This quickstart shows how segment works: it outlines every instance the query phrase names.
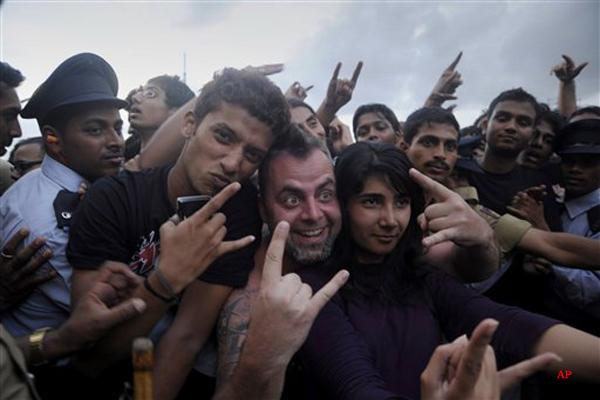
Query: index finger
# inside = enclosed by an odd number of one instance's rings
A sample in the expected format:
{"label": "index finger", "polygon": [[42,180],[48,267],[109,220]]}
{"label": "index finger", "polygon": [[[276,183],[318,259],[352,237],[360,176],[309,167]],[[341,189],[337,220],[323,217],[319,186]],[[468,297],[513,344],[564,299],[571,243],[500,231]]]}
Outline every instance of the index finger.
{"label": "index finger", "polygon": [[410,178],[414,181],[436,201],[442,201],[447,199],[455,193],[441,184],[430,178],[414,168],[411,168],[409,171]]}
{"label": "index finger", "polygon": [[238,182],[233,182],[224,188],[197,212],[193,214],[189,219],[199,218],[203,221],[207,220],[214,214],[241,188],[241,184]]}
{"label": "index finger", "polygon": [[351,82],[355,85],[357,81],[363,66],[363,62],[361,61],[359,61],[351,79]]}
{"label": "index finger", "polygon": [[446,70],[454,70],[457,65],[459,62],[461,58],[463,53],[460,51],[456,58],[453,61],[447,68]]}
{"label": "index finger", "polygon": [[266,284],[271,284],[280,281],[282,274],[282,267],[284,250],[289,230],[289,224],[284,221],[280,221],[277,225],[273,234],[267,250],[262,273],[262,280],[261,285]]}
{"label": "index finger", "polygon": [[10,238],[2,250],[3,253],[14,256],[16,252],[16,250],[23,241],[29,234],[28,228],[22,228]]}
{"label": "index finger", "polygon": [[339,63],[337,64],[332,77],[331,80],[333,82],[337,81],[338,77],[342,64],[341,62],[337,62]]}
{"label": "index finger", "polygon": [[539,371],[542,371],[552,364],[563,361],[560,357],[554,353],[547,352],[532,358],[528,359],[498,372],[501,392],[502,391],[509,389],[517,384],[529,376]]}
{"label": "index finger", "polygon": [[[487,347],[491,341],[493,334],[498,326],[498,322],[488,318],[478,324],[473,333],[457,370],[455,381],[459,387],[465,385],[465,389],[473,386],[474,382],[476,382],[481,370]],[[458,390],[459,394],[462,391]]]}

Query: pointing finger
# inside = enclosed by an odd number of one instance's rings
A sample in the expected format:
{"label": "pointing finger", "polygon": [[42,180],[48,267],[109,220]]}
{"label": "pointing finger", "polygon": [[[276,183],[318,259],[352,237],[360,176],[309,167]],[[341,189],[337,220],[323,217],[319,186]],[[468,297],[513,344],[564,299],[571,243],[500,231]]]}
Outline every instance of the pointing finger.
{"label": "pointing finger", "polygon": [[282,266],[284,250],[289,230],[289,223],[282,221],[277,224],[269,245],[267,251],[263,268],[262,277],[262,284],[270,285],[271,284],[280,281],[282,274]]}
{"label": "pointing finger", "polygon": [[205,205],[197,212],[190,217],[190,219],[196,218],[196,222],[199,220],[203,222],[209,219],[214,214],[241,188],[241,184],[237,182],[233,182],[224,188]]}
{"label": "pointing finger", "polygon": [[416,169],[412,167],[409,172],[411,178],[425,191],[434,199],[437,201],[441,201],[445,200],[455,194],[453,192],[441,184],[423,174]]}
{"label": "pointing finger", "polygon": [[[493,334],[498,326],[498,322],[492,319],[486,319],[478,324],[473,333],[471,338],[468,343],[464,354],[458,368],[455,380],[458,386],[457,393],[468,393],[468,391],[478,379],[483,363],[484,358]],[[460,386],[465,386],[461,390]]]}
{"label": "pointing finger", "polygon": [[451,71],[455,69],[455,68],[459,62],[462,56],[463,52],[461,51],[460,51],[456,58],[453,61],[447,68],[447,70]]}

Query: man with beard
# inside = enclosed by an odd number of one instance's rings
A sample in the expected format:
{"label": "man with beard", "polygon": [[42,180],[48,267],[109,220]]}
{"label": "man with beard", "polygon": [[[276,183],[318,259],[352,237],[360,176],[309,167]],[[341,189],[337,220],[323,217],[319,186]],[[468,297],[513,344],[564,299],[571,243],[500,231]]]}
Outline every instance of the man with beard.
{"label": "man with beard", "polygon": [[[406,120],[404,139],[401,146],[415,167],[429,177],[453,189],[472,205],[477,212],[493,229],[504,258],[512,254],[514,249],[519,249],[554,261],[558,263],[580,267],[593,267],[597,265],[596,246],[592,241],[584,240],[575,236],[562,233],[545,231],[534,228],[527,221],[521,220],[509,214],[500,215],[477,204],[478,198],[475,188],[465,186],[458,181],[457,174],[453,174],[457,161],[458,123],[451,112],[438,108],[422,108],[412,113]],[[495,278],[474,285],[479,291],[488,288],[502,275],[504,268],[495,274]]]}
{"label": "man with beard", "polygon": [[[323,142],[294,126],[291,132],[289,141],[272,150],[259,169],[260,198],[258,202],[262,217],[272,231],[278,222],[287,221],[290,226],[283,263],[283,273],[295,272],[307,266],[326,262],[329,258],[341,227],[341,211],[338,203],[332,159]],[[246,288],[234,290],[223,307],[217,325],[217,335],[219,348],[217,390],[227,384],[232,376],[240,358],[247,335],[251,307],[258,293],[262,274],[261,267],[265,258],[266,243],[262,243],[255,255],[254,262],[255,267],[250,276]],[[456,224],[457,220],[467,221],[463,227],[469,226],[473,229],[464,235],[474,242],[473,236],[485,244],[486,249],[492,248],[489,264],[497,266],[497,251],[490,239],[493,235],[482,219],[479,223],[471,218],[479,219],[459,197],[458,202],[442,201],[437,205],[447,211],[449,206],[454,207],[452,225],[436,233],[453,236],[446,242],[433,244],[428,254],[437,254],[440,259],[446,258],[443,268],[450,273],[467,281],[475,275],[480,279],[491,271],[482,271],[478,263],[468,263],[467,268],[454,270],[448,261],[456,261],[454,256],[462,252],[449,249],[450,240],[460,241],[457,233],[460,229]],[[471,248],[466,252],[475,258],[478,253]],[[291,375],[287,379],[294,380],[295,370],[292,363]],[[453,228],[458,228],[452,233],[448,232]]]}
{"label": "man with beard", "polygon": [[[288,238],[286,242],[282,268],[283,273],[295,272],[304,266],[325,261],[329,258],[335,240],[341,228],[341,216],[336,194],[332,160],[325,143],[294,125],[291,129],[289,142],[276,149],[272,149],[259,170],[259,184],[260,188],[259,209],[262,217],[272,231],[279,221],[287,221],[290,225]],[[265,239],[256,252],[254,259],[254,268],[245,287],[232,292],[223,307],[217,323],[217,334],[219,354],[218,361],[217,390],[227,384],[231,377],[242,353],[242,349],[246,339],[251,305],[258,293],[262,275],[262,268],[268,243]]]}

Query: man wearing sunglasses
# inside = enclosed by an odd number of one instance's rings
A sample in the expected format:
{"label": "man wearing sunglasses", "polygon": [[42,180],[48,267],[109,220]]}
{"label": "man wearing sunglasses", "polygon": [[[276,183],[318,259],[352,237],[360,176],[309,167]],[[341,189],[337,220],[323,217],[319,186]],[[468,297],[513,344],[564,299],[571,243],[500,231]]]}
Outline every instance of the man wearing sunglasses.
{"label": "man wearing sunglasses", "polygon": [[17,143],[10,154],[9,161],[14,167],[12,174],[12,179],[16,181],[27,173],[40,167],[45,153],[45,151],[41,137],[36,137],[32,138],[24,139]]}

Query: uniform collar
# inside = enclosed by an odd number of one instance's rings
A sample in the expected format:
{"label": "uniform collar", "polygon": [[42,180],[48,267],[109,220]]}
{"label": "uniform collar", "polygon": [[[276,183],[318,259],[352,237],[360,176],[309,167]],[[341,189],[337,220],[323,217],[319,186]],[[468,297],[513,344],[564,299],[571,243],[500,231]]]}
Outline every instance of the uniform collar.
{"label": "uniform collar", "polygon": [[77,192],[83,182],[87,182],[84,178],[70,168],[47,155],[45,155],[41,167],[42,174],[44,174],[49,179],[68,191]]}
{"label": "uniform collar", "polygon": [[587,194],[565,202],[565,207],[568,214],[571,219],[573,219],[578,216],[586,212],[590,209],[600,204],[600,188],[599,188]]}

